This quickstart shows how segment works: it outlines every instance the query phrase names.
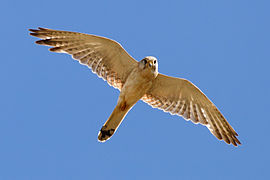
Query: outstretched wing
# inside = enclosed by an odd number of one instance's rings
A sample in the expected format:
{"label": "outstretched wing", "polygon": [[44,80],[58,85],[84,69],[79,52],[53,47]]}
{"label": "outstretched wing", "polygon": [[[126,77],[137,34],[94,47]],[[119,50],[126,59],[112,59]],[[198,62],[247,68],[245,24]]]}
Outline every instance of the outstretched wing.
{"label": "outstretched wing", "polygon": [[63,53],[67,53],[71,55],[74,59],[78,60],[81,64],[86,65],[95,73],[100,77],[107,81],[111,85],[116,88],[121,89],[128,75],[132,69],[137,63],[122,47],[120,44],[110,39],[102,37],[80,33],[64,31],[55,30],[43,28],[38,28],[38,30],[29,29],[31,35],[42,39],[35,42],[39,44],[53,47],[49,50],[53,52]]}
{"label": "outstretched wing", "polygon": [[184,79],[177,78],[171,77],[161,74],[159,74],[155,80],[151,89],[143,96],[142,100],[150,105],[154,108],[158,108],[166,112],[177,115],[182,116],[187,120],[191,120],[193,123],[199,123],[203,125],[207,126],[211,133],[216,136],[219,140],[223,139],[226,143],[236,145],[241,143],[237,138],[238,134],[237,134],[214,104],[194,85],[190,82]]}

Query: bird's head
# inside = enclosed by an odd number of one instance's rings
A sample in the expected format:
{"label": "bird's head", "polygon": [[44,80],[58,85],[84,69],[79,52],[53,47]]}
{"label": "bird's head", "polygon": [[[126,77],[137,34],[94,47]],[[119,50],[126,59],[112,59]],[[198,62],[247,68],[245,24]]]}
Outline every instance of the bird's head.
{"label": "bird's head", "polygon": [[157,76],[158,72],[158,63],[156,58],[152,56],[148,56],[146,57],[139,62],[139,68],[145,70],[149,70]]}

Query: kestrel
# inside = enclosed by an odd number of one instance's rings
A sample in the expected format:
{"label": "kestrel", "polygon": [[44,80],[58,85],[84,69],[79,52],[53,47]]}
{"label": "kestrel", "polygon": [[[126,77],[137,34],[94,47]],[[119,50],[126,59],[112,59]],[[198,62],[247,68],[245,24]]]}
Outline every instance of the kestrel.
{"label": "kestrel", "polygon": [[196,124],[199,123],[207,127],[213,135],[229,144],[236,146],[241,143],[237,138],[238,135],[214,104],[194,85],[189,81],[185,79],[172,77],[158,73],[158,63],[156,57],[148,56],[138,62],[127,53],[119,43],[110,39],[98,36],[74,32],[54,30],[43,28],[38,28],[37,30],[31,29],[30,35],[40,38],[36,43],[41,45],[52,46],[49,50],[54,52],[71,54],[74,59],[79,61],[81,64],[86,65],[95,73],[110,85],[120,90],[120,94],[115,108],[112,113],[99,132],[98,137],[99,141],[104,142],[111,138],[130,109],[135,105],[138,100],[142,100],[154,108],[157,108],[169,113],[184,117],[184,119],[189,120]]}

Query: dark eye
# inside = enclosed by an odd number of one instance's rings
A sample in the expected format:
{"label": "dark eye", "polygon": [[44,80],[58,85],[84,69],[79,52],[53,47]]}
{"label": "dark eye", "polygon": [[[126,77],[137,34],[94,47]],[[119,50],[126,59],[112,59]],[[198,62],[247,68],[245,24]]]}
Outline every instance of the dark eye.
{"label": "dark eye", "polygon": [[153,63],[156,64],[156,60],[155,59]]}
{"label": "dark eye", "polygon": [[145,65],[146,63],[148,62],[144,59],[142,60]]}

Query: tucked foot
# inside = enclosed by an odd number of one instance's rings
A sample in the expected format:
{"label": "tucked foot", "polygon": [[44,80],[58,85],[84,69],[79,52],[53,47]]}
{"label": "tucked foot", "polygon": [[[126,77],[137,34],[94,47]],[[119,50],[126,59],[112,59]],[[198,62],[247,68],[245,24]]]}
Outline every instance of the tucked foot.
{"label": "tucked foot", "polygon": [[98,136],[98,140],[101,142],[105,142],[107,140],[114,134],[115,130],[116,129],[107,129],[106,125],[105,127],[104,125],[99,132]]}

